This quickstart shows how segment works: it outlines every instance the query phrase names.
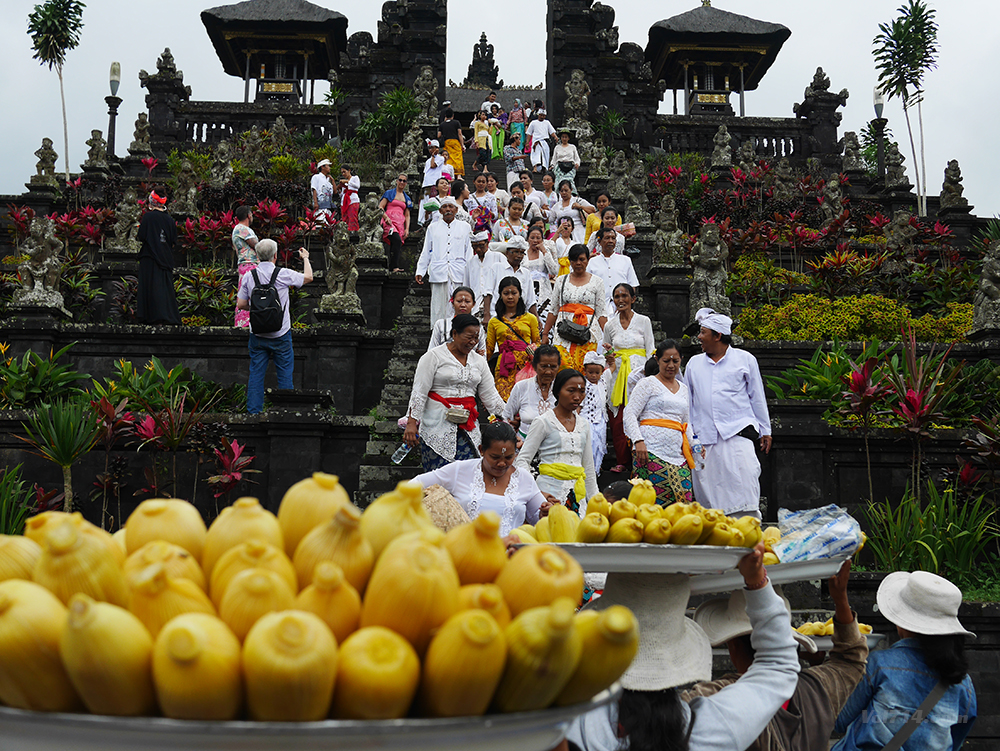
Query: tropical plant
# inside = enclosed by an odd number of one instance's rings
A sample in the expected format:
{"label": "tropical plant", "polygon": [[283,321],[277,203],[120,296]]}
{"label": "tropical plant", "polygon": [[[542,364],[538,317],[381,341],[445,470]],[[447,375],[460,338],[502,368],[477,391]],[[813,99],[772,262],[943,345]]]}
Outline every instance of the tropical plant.
{"label": "tropical plant", "polygon": [[[866,464],[869,487],[868,501],[874,500],[869,443],[869,435],[874,417],[885,412],[879,408],[892,391],[885,383],[884,376],[877,372],[878,356],[865,356],[867,352],[859,359],[861,365],[856,364],[853,360],[849,360],[850,371],[842,379],[847,388],[839,394],[845,403],[838,410],[840,414],[855,419],[853,424],[862,430],[866,459]],[[877,341],[873,348],[878,351]]]}
{"label": "tropical plant", "polygon": [[609,109],[604,109],[598,116],[595,123],[595,128],[598,133],[606,145],[612,145],[614,138],[623,137],[625,133],[624,129],[626,121],[625,115],[615,110]]}
{"label": "tropical plant", "polygon": [[216,510],[218,514],[218,498],[225,495],[228,501],[229,493],[244,479],[249,480],[245,475],[251,473],[260,473],[259,469],[251,469],[250,465],[256,456],[244,456],[245,444],[241,445],[235,440],[230,441],[227,437],[222,437],[222,449],[215,449],[214,452],[219,473],[207,478],[207,484],[215,487]]}
{"label": "tropical plant", "polygon": [[103,529],[107,517],[108,507],[108,490],[112,492],[118,502],[116,520],[120,526],[122,522],[119,487],[112,481],[113,477],[111,470],[111,453],[118,441],[123,437],[132,433],[132,427],[135,419],[131,412],[127,412],[128,398],[121,399],[116,405],[105,396],[101,396],[97,401],[91,402],[98,419],[98,442],[102,444],[105,451],[104,476],[99,476],[102,501],[102,514],[101,521]]}
{"label": "tropical plant", "polygon": [[[926,198],[927,194],[922,115],[924,73],[937,67],[936,58],[938,49],[937,40],[938,25],[934,19],[935,13],[923,0],[908,0],[898,10],[899,16],[891,22],[878,25],[880,32],[873,40],[874,53],[879,85],[889,98],[899,97],[902,101],[913,157],[913,164],[918,192],[918,212],[922,217],[927,214]],[[921,155],[919,171],[917,167],[916,145],[908,112],[913,105],[917,105]]]}
{"label": "tropical plant", "polygon": [[834,398],[841,393],[844,377],[850,372],[851,362],[839,341],[834,340],[828,351],[822,345],[817,348],[809,360],[800,359],[797,365],[784,371],[780,375],[764,377],[768,386],[779,399],[804,399],[827,400]]}
{"label": "tropical plant", "polygon": [[178,277],[175,283],[178,305],[183,321],[190,323],[189,319],[198,318],[207,321],[209,325],[225,325],[235,308],[235,291],[223,271],[217,267],[196,267]]}
{"label": "tropical plant", "polygon": [[97,417],[89,402],[83,399],[71,400],[56,400],[51,404],[40,404],[27,422],[21,424],[28,437],[15,436],[33,447],[32,453],[56,464],[62,469],[65,496],[63,511],[72,512],[74,499],[71,469],[76,460],[90,451],[100,436]]}
{"label": "tropical plant", "polygon": [[21,471],[22,467],[19,463],[13,467],[0,468],[0,535],[17,535],[23,533],[25,522],[31,511],[32,492],[30,488],[26,488]]}
{"label": "tropical plant", "polygon": [[55,68],[59,81],[64,129],[64,148],[65,182],[70,183],[68,128],[63,79],[63,68],[67,52],[78,46],[83,25],[82,16],[85,4],[79,0],[46,0],[42,5],[36,5],[28,17],[28,32],[32,40],[33,57],[51,69]]}
{"label": "tropical plant", "polygon": [[[50,350],[48,358],[43,358],[33,351],[26,352],[20,360],[13,358],[0,359],[0,407],[7,409],[31,409],[41,404],[64,398],[72,397],[83,393],[75,384],[91,376],[76,372],[72,367],[57,361],[74,345],[70,344],[54,353]],[[9,345],[0,343],[0,358],[4,357]]]}

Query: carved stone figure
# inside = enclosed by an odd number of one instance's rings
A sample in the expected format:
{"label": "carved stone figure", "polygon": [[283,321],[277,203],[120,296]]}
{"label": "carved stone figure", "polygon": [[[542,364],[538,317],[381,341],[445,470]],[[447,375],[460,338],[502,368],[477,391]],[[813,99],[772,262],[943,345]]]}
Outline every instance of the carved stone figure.
{"label": "carved stone figure", "polygon": [[744,174],[749,175],[758,168],[758,162],[756,152],[753,144],[750,139],[746,139],[741,145],[738,151],[738,162],[739,168]]}
{"label": "carved stone figure", "polygon": [[710,164],[713,168],[718,167],[729,168],[732,164],[731,148],[730,144],[731,140],[727,127],[723,123],[719,128],[713,139],[714,146]]}
{"label": "carved stone figure", "polygon": [[135,155],[151,153],[150,140],[150,126],[147,113],[140,112],[135,122],[135,126],[133,140],[129,147],[129,152]]}
{"label": "carved stone figure", "polygon": [[973,332],[982,331],[1000,331],[1000,240],[989,243],[983,262],[980,282],[974,297],[974,307]]}
{"label": "carved stone figure", "polygon": [[823,229],[827,227],[835,221],[841,214],[843,210],[843,195],[840,185],[839,180],[837,176],[831,176],[827,181],[823,190],[824,201],[819,206],[821,220]]}
{"label": "carved stone figure", "polygon": [[271,129],[271,144],[276,154],[280,155],[286,153],[290,148],[292,144],[292,136],[282,116],[277,116],[274,124]]}
{"label": "carved stone figure", "polygon": [[358,218],[360,226],[358,256],[364,258],[385,258],[384,245],[382,241],[384,212],[379,206],[379,196],[374,192],[369,192],[359,208]]}
{"label": "carved stone figure", "polygon": [[594,132],[589,122],[585,120],[578,120],[575,124],[575,141],[581,158],[581,162],[587,164],[591,163],[594,157]]}
{"label": "carved stone figure", "polygon": [[627,184],[628,162],[624,151],[618,149],[613,156],[609,170],[609,191],[613,199],[620,200],[624,200],[628,193]]}
{"label": "carved stone figure", "polygon": [[957,160],[950,160],[944,172],[944,180],[940,197],[940,209],[968,208],[968,200],[963,195],[964,189],[960,166]]}
{"label": "carved stone figure", "polygon": [[96,129],[91,132],[91,138],[84,142],[90,147],[84,165],[85,168],[95,168],[100,169],[108,167],[107,154],[106,149],[107,143],[103,137],[102,131]]}
{"label": "carved stone figure", "polygon": [[17,267],[21,287],[15,291],[13,304],[17,306],[63,308],[64,300],[59,288],[62,263],[60,256],[64,244],[56,235],[55,223],[51,218],[43,216],[35,216],[32,220],[29,237],[21,246],[21,251],[29,257]]}
{"label": "carved stone figure", "polygon": [[886,190],[900,190],[905,191],[910,189],[911,185],[906,177],[904,165],[905,159],[900,152],[897,143],[889,143],[886,148],[885,158],[886,160]]}
{"label": "carved stone figure", "polygon": [[788,158],[781,158],[774,170],[775,182],[772,197],[775,200],[787,202],[795,200],[796,194],[796,181]]}
{"label": "carved stone figure", "polygon": [[30,185],[46,185],[54,187],[59,187],[59,182],[55,173],[55,167],[58,155],[53,148],[53,143],[51,139],[43,137],[41,147],[33,153],[38,159],[36,166],[36,175],[30,177]]}
{"label": "carved stone figure", "polygon": [[900,209],[894,212],[891,222],[882,230],[886,240],[886,248],[891,251],[900,251],[909,256],[913,248],[913,240],[920,232],[911,224],[912,214],[904,209]]}
{"label": "carved stone figure", "polygon": [[233,153],[232,146],[228,140],[223,139],[214,147],[213,162],[211,168],[211,175],[210,182],[213,187],[218,188],[222,188],[233,180],[234,172],[232,164]]}
{"label": "carved stone figure", "polygon": [[599,136],[593,144],[591,151],[591,160],[589,177],[603,179],[609,177],[609,168],[607,152],[602,139]]}
{"label": "carved stone figure", "polygon": [[657,228],[654,236],[653,251],[653,259],[654,265],[681,265],[684,260],[684,233],[677,227],[677,213],[674,198],[668,195],[664,195],[661,200],[659,210],[656,215],[655,222]]}
{"label": "carved stone figure", "polygon": [[624,221],[633,223],[637,226],[650,226],[652,222],[646,207],[648,200],[646,193],[646,187],[648,175],[645,164],[641,159],[637,158],[632,161],[628,174],[625,217]]}
{"label": "carved stone figure", "polygon": [[493,45],[489,43],[485,32],[483,32],[478,43],[474,45],[472,59],[467,71],[467,75],[462,85],[470,87],[487,87],[492,89],[503,88],[504,82],[498,78],[499,68],[495,62]]}
{"label": "carved stone figure", "polygon": [[384,168],[383,181],[389,185],[394,185],[398,174],[421,174],[422,159],[424,144],[422,127],[415,123],[408,131],[396,149],[391,159]]}
{"label": "carved stone figure", "polygon": [[142,214],[142,210],[138,203],[135,188],[129,187],[125,192],[122,199],[115,208],[114,237],[110,244],[110,249],[117,252],[138,253],[140,249],[140,243],[136,237],[139,223]]}
{"label": "carved stone figure", "polygon": [[198,193],[198,179],[190,160],[184,159],[181,164],[181,168],[176,178],[176,186],[174,198],[171,205],[171,210],[173,214],[192,216],[198,213],[197,201]]}
{"label": "carved stone figure", "polygon": [[708,307],[726,315],[731,315],[731,303],[725,291],[726,280],[728,276],[725,265],[729,254],[727,245],[721,238],[719,228],[715,223],[707,222],[702,225],[698,239],[691,252],[691,261],[693,268],[693,276],[690,291],[690,317],[693,321],[698,309]]}
{"label": "carved stone figure", "polygon": [[844,134],[843,140],[844,146],[844,154],[842,162],[842,171],[846,173],[851,172],[860,172],[864,170],[864,165],[860,155],[861,150],[858,138],[856,132],[849,131]]}
{"label": "carved stone figure", "polygon": [[416,121],[422,125],[436,125],[438,121],[438,95],[439,85],[431,66],[425,64],[421,69],[420,74],[413,84],[414,93],[420,108]]}
{"label": "carved stone figure", "polygon": [[566,97],[564,105],[564,121],[568,123],[574,120],[589,120],[589,97],[591,90],[584,76],[584,71],[580,69],[574,69],[564,87]]}
{"label": "carved stone figure", "polygon": [[329,292],[321,298],[319,310],[322,312],[343,313],[354,315],[363,315],[360,300],[356,292],[356,284],[358,276],[355,247],[351,242],[346,223],[338,222],[335,226],[332,238],[325,248],[326,266],[325,277]]}
{"label": "carved stone figure", "polygon": [[258,128],[255,124],[250,130],[245,133],[243,144],[242,162],[249,169],[256,172],[263,169],[265,164],[265,157],[261,135]]}

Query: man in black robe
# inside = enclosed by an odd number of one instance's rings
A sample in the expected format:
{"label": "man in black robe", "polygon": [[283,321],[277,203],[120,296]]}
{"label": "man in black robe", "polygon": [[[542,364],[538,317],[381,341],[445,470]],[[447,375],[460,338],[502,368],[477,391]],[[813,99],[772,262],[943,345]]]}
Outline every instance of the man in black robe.
{"label": "man in black robe", "polygon": [[148,209],[141,219],[137,235],[141,245],[139,256],[139,272],[136,314],[137,321],[146,324],[181,325],[181,320],[176,298],[173,280],[173,247],[177,240],[176,221],[165,211],[166,191],[158,185],[150,194],[147,204]]}

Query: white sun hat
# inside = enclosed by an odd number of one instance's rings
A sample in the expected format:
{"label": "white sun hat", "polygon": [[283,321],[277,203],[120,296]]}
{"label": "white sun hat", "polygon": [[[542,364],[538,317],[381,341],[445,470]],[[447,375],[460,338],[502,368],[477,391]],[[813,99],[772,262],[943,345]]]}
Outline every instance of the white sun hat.
{"label": "white sun hat", "polygon": [[690,594],[690,578],[684,574],[632,574],[608,573],[603,595],[587,604],[584,609],[603,610],[613,605],[623,605],[633,611],[639,624],[639,649],[630,666],[620,680],[624,689],[637,691],[657,691],[711,679],[712,655],[709,639],[700,626],[684,615]]}
{"label": "white sun hat", "polygon": [[[721,646],[732,639],[751,634],[753,629],[746,611],[746,597],[743,589],[736,589],[727,597],[714,598],[703,603],[695,610],[694,620],[707,634],[713,647]],[[792,629],[793,638],[803,648],[811,653],[817,652],[817,646],[811,638]],[[786,609],[790,612],[790,602],[779,592]]]}
{"label": "white sun hat", "polygon": [[911,572],[894,572],[885,577],[878,590],[876,600],[879,612],[892,623],[914,633],[924,635],[965,635],[975,638],[975,634],[965,629],[958,620],[958,611],[962,601],[962,593],[958,587],[943,577],[924,571]]}

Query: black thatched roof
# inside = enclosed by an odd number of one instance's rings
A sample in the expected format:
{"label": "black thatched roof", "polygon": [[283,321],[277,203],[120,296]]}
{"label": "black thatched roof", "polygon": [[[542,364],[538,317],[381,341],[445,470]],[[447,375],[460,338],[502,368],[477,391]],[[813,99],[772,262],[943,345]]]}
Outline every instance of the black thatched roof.
{"label": "black thatched roof", "polygon": [[340,51],[346,50],[348,18],[342,14],[303,0],[247,0],[234,4],[207,9],[200,15],[226,73],[243,78],[245,69],[247,48],[287,49],[290,53],[310,51],[310,79],[325,79],[331,67],[336,67]]}
{"label": "black thatched roof", "polygon": [[[791,35],[791,31],[783,25],[754,19],[709,6],[702,6],[657,23],[650,27],[645,59],[653,64],[654,78],[666,80],[669,87],[681,74],[678,59],[709,59],[726,62],[738,62],[742,60],[749,64],[745,77],[745,90],[755,90],[764,74],[774,61],[785,40]],[[711,47],[716,49],[697,55],[697,47]]]}

